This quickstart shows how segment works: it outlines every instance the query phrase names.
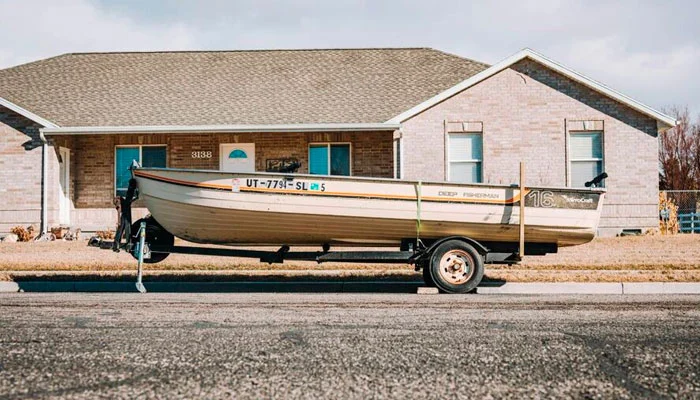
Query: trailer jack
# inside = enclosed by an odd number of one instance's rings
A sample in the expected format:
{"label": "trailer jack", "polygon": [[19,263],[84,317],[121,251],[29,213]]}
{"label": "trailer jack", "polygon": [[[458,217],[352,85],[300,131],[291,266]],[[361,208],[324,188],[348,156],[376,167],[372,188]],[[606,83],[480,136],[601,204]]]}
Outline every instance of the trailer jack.
{"label": "trailer jack", "polygon": [[145,237],[146,239],[146,222],[142,221],[137,235],[139,238],[138,244],[135,250],[137,254],[138,260],[138,264],[136,285],[136,289],[141,293],[147,293],[146,289],[142,282],[143,272],[143,261],[146,256],[150,257],[150,250],[146,248]]}

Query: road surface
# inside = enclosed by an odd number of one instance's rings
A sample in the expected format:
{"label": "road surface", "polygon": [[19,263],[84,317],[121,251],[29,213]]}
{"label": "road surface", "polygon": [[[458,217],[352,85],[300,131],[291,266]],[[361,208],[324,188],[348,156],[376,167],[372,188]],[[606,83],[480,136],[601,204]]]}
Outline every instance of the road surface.
{"label": "road surface", "polygon": [[0,294],[0,399],[23,398],[231,398],[478,398],[482,397],[667,398],[700,398],[700,296],[476,296],[323,293],[319,294],[39,294]]}

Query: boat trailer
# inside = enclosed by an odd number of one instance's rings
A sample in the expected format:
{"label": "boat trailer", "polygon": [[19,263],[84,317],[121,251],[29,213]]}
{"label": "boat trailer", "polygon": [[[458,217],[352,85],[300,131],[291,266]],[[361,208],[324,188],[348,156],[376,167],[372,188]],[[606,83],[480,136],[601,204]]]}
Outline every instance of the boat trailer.
{"label": "boat trailer", "polygon": [[[469,270],[477,269],[483,275],[483,264],[514,264],[520,261],[517,252],[517,244],[491,243],[480,243],[465,237],[447,237],[437,240],[429,241],[427,246],[419,239],[407,239],[401,242],[400,251],[382,250],[349,250],[331,251],[331,246],[325,243],[319,251],[291,251],[290,245],[282,245],[277,251],[214,247],[188,246],[152,243],[147,242],[147,233],[149,228],[163,229],[151,216],[136,222],[132,229],[136,231],[122,248],[128,252],[138,261],[136,287],[139,292],[145,293],[146,289],[143,283],[143,263],[158,263],[170,254],[181,254],[248,258],[257,259],[261,262],[270,264],[291,261],[311,261],[319,263],[330,262],[404,264],[414,265],[416,271],[423,269],[423,276],[427,284],[433,284],[430,272],[433,256],[439,248],[456,243],[466,245],[466,249],[457,249],[456,258],[471,259],[472,265]],[[536,255],[556,252],[556,245],[525,243],[526,255]],[[115,242],[92,237],[87,245],[103,249],[113,249]],[[466,264],[450,272],[459,274],[459,268],[466,268]],[[458,284],[460,279],[454,278]]]}
{"label": "boat trailer", "polygon": [[[475,289],[482,279],[485,263],[514,264],[521,261],[521,255],[541,255],[557,252],[557,243],[525,243],[523,217],[520,223],[520,243],[496,242],[479,242],[468,237],[454,236],[435,239],[408,238],[401,241],[399,251],[331,251],[328,243],[322,245],[321,251],[291,251],[289,245],[283,245],[274,251],[228,248],[185,246],[175,246],[175,237],[150,216],[131,223],[131,204],[139,198],[136,180],[132,178],[125,197],[114,198],[120,221],[114,241],[106,241],[96,237],[91,238],[87,245],[116,251],[125,250],[138,260],[136,288],[141,293],[147,292],[143,282],[143,263],[156,263],[163,260],[170,254],[182,254],[252,258],[268,263],[282,263],[286,260],[325,262],[352,262],[413,264],[416,271],[423,270],[423,277],[427,285],[434,286],[447,293],[468,293]],[[521,190],[525,190],[522,185],[524,170],[521,162]],[[126,235],[126,244],[121,244],[122,234]],[[521,202],[521,215],[524,215],[524,202]]]}

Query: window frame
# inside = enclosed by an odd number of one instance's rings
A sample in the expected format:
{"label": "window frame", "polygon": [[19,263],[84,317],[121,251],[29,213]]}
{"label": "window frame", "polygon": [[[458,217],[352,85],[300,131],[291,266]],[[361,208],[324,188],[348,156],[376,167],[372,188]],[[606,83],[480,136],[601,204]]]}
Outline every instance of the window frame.
{"label": "window frame", "polygon": [[168,148],[167,144],[125,144],[121,145],[114,145],[113,162],[113,193],[116,198],[117,194],[118,187],[117,189],[117,152],[119,148],[139,148],[139,159],[141,163],[142,161],[143,147],[165,147],[166,157],[166,168],[167,168],[169,156],[168,153]]}
{"label": "window frame", "polygon": [[[572,181],[573,164],[577,162],[600,162],[601,168],[601,173],[605,171],[605,139],[604,130],[572,130],[568,132],[567,143],[568,172],[567,181],[567,187],[574,187]],[[584,135],[587,134],[600,134],[600,142],[601,158],[588,158],[574,159],[571,148],[572,136],[579,135]],[[602,181],[598,187],[605,188],[605,181]]]}
{"label": "window frame", "polygon": [[[446,167],[447,171],[447,181],[450,182],[466,184],[483,184],[484,180],[483,177],[484,173],[483,168],[483,157],[484,137],[483,132],[447,132],[447,147],[445,153],[446,153],[447,163]],[[482,157],[481,159],[459,160],[452,160],[450,157],[450,147],[453,135],[466,135],[481,136],[481,151]],[[451,176],[451,163],[476,163],[480,164],[481,168],[480,167],[479,182],[471,182],[469,183],[452,181]]]}
{"label": "window frame", "polygon": [[320,174],[312,174],[317,176],[345,176],[347,175],[334,175],[330,174],[331,170],[331,158],[330,145],[348,145],[349,151],[349,176],[353,176],[353,159],[352,155],[353,151],[352,144],[351,142],[310,142],[308,145],[307,158],[308,170],[308,174],[312,175],[310,170],[311,160],[311,147],[316,146],[325,145],[327,149],[328,155],[328,163],[327,167],[329,173],[324,175]]}

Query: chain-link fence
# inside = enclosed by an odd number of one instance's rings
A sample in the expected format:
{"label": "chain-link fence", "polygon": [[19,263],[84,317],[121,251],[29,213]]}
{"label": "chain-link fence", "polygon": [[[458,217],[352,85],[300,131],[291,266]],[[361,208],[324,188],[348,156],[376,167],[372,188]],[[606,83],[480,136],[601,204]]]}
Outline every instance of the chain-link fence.
{"label": "chain-link fence", "polygon": [[[662,203],[660,210],[660,216],[661,220],[676,217],[678,221],[678,231],[682,233],[700,233],[700,190],[670,190],[661,192],[661,197],[668,200]],[[671,209],[675,207],[675,212]]]}

